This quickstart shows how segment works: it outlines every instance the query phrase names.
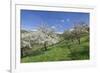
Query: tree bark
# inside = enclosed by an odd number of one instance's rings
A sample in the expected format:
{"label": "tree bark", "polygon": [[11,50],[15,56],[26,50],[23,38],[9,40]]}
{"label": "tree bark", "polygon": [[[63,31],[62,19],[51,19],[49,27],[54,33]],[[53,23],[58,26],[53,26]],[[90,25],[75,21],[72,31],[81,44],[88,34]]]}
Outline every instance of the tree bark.
{"label": "tree bark", "polygon": [[47,42],[44,42],[44,49],[46,52],[47,48]]}
{"label": "tree bark", "polygon": [[78,39],[78,43],[80,44],[80,39]]}

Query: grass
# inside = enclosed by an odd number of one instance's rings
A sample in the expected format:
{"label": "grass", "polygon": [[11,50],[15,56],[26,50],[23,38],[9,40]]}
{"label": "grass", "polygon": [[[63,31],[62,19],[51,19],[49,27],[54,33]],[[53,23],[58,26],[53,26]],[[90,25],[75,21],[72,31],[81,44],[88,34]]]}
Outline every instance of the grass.
{"label": "grass", "polygon": [[81,38],[81,44],[80,45],[75,42],[77,41],[73,42],[69,41],[68,43],[70,44],[70,48],[69,48],[67,43],[65,42],[67,41],[64,41],[58,44],[52,45],[54,46],[49,46],[47,51],[41,51],[41,54],[40,51],[37,53],[40,53],[35,55],[33,54],[32,54],[28,56],[21,58],[21,62],[24,63],[25,63],[29,62],[27,63],[32,62],[39,62],[54,61],[61,61],[76,60],[84,60],[89,59],[89,43],[88,36],[85,36]]}

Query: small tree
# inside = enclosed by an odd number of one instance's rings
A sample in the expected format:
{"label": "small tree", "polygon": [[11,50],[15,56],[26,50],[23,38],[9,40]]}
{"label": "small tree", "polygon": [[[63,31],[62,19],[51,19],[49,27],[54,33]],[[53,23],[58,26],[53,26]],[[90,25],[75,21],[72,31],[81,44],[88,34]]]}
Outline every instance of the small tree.
{"label": "small tree", "polygon": [[68,42],[68,40],[73,42],[75,36],[74,35],[72,32],[74,31],[72,30],[68,30],[64,32],[62,36],[63,36],[64,40],[67,40]]}
{"label": "small tree", "polygon": [[42,43],[44,47],[45,52],[46,51],[48,47],[46,46],[54,44],[58,42],[58,38],[53,28],[46,26],[48,25],[42,24],[38,27],[37,31],[38,35],[37,37],[38,39],[37,38],[38,43]]}
{"label": "small tree", "polygon": [[22,33],[21,36],[21,57],[25,56],[26,55],[26,51],[32,48],[30,41],[29,34],[27,33]]}
{"label": "small tree", "polygon": [[80,44],[80,39],[83,34],[85,31],[89,31],[89,30],[85,23],[83,22],[79,22],[81,23],[78,23],[74,25],[74,29],[72,33],[73,33],[79,44]]}

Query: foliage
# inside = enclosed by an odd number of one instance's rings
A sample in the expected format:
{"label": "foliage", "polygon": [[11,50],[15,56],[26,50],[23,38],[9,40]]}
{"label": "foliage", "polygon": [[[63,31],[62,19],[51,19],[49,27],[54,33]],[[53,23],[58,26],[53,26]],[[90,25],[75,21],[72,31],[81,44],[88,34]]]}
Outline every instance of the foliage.
{"label": "foliage", "polygon": [[29,51],[31,47],[32,48],[35,44],[42,45],[43,45],[44,48],[42,48],[46,51],[48,46],[51,45],[52,45],[58,42],[59,38],[56,34],[53,28],[51,28],[44,24],[40,24],[42,25],[38,27],[37,30],[36,32],[35,30],[35,33],[31,31],[32,32],[22,31],[21,36],[21,50],[22,56],[21,54],[22,58],[24,54],[27,55],[29,54],[27,53],[26,53],[28,49]]}

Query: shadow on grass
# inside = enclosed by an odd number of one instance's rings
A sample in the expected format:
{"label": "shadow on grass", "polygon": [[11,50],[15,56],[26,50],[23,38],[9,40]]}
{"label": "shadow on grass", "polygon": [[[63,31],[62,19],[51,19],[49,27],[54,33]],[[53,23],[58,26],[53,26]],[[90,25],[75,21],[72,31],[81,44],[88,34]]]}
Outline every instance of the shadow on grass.
{"label": "shadow on grass", "polygon": [[23,58],[28,56],[32,57],[30,56],[34,56],[39,55],[44,53],[41,51],[35,50],[37,51],[33,51],[29,53],[27,53],[22,57],[20,58]]}
{"label": "shadow on grass", "polygon": [[89,53],[90,53],[89,50],[89,45],[83,45],[85,46],[81,45],[76,46],[72,47],[69,51],[70,51],[69,56],[71,60],[80,60],[89,59],[90,58]]}
{"label": "shadow on grass", "polygon": [[29,52],[30,53],[25,53],[27,54],[20,58],[28,57],[29,55],[29,57],[34,56],[40,55],[45,53],[46,52],[52,50],[50,49],[44,50],[44,48],[41,48],[41,49]]}

